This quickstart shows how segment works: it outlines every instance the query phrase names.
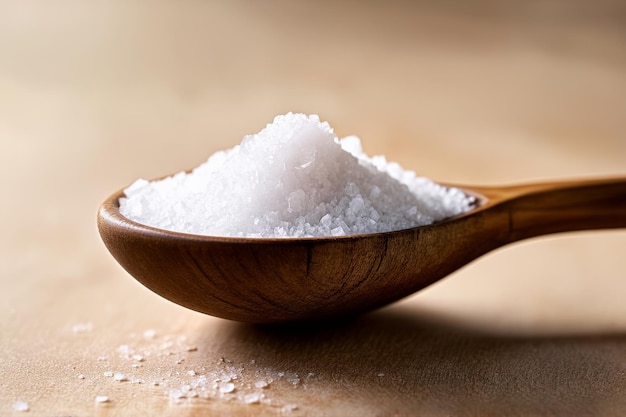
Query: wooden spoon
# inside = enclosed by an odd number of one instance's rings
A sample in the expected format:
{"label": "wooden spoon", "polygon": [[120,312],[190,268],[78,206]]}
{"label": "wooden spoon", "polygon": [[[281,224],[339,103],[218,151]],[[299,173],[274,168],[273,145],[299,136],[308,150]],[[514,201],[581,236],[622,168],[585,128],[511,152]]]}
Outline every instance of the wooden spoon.
{"label": "wooden spoon", "polygon": [[626,227],[626,178],[559,182],[499,187],[458,187],[476,198],[476,208],[464,214],[432,225],[387,233],[338,237],[261,239],[200,236],[157,229],[131,221],[119,213],[120,191],[108,198],[99,209],[98,226],[102,239],[113,256],[131,275],[154,292],[178,304],[206,314],[239,321],[263,323],[325,318],[366,312],[405,297],[439,280],[478,257],[501,246],[530,237],[558,232]]}

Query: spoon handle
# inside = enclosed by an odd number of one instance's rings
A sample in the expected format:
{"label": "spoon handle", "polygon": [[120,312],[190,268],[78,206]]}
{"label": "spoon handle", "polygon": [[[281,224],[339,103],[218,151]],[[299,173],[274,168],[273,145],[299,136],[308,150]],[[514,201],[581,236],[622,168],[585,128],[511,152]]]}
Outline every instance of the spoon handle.
{"label": "spoon handle", "polygon": [[605,229],[626,227],[626,177],[604,179],[567,181],[499,187],[484,188],[479,191],[488,198],[494,209],[504,210],[508,214],[510,242],[536,236],[554,233],[581,230]]}

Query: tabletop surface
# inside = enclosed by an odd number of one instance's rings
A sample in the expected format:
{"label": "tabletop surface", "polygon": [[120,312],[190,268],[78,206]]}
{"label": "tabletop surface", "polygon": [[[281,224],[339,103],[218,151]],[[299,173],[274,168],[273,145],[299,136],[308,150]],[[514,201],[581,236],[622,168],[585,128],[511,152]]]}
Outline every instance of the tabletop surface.
{"label": "tabletop surface", "polygon": [[202,315],[168,302],[141,286],[114,261],[100,240],[95,222],[98,205],[110,194],[139,178],[154,178],[197,166],[215,151],[235,146],[244,135],[259,131],[276,115],[291,111],[320,114],[340,136],[359,135],[368,154],[382,154],[417,173],[447,183],[493,185],[568,178],[623,176],[626,170],[626,7],[619,1],[441,2],[221,1],[6,1],[0,1],[0,148],[3,191],[0,220],[0,415],[79,416],[313,415],[317,416],[458,415],[624,415],[626,411],[626,232],[617,230],[569,233],[527,240],[492,252],[418,294],[363,317],[324,323],[268,327],[247,325]]}

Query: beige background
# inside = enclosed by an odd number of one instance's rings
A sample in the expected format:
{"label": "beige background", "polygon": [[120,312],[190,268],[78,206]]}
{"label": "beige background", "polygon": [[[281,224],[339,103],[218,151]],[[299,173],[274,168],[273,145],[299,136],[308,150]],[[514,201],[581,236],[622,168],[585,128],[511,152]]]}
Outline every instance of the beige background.
{"label": "beige background", "polygon": [[[626,411],[626,233],[622,231],[577,233],[536,239],[496,251],[412,298],[357,320],[318,328],[258,328],[204,316],[169,303],[140,286],[117,265],[101,243],[94,223],[98,204],[111,193],[140,177],[152,178],[196,166],[216,150],[234,146],[246,134],[258,131],[277,114],[292,111],[321,114],[340,136],[359,134],[368,153],[381,154],[436,180],[470,184],[499,184],[561,178],[626,174],[626,6],[620,1],[378,1],[90,1],[4,1],[0,1],[0,172],[3,193],[0,218],[0,416],[12,415],[15,400],[26,401],[35,416],[236,415],[623,415]],[[190,371],[213,378],[229,369],[236,377],[235,392],[177,401],[169,395],[193,381]],[[246,395],[263,392],[263,403],[246,405]],[[123,372],[130,381],[114,381],[105,371]],[[257,390],[253,383],[274,376],[269,388]],[[95,395],[108,395],[110,403],[94,403]],[[142,354],[144,361],[129,359],[125,353]],[[149,328],[157,333],[153,339],[142,335]]]}

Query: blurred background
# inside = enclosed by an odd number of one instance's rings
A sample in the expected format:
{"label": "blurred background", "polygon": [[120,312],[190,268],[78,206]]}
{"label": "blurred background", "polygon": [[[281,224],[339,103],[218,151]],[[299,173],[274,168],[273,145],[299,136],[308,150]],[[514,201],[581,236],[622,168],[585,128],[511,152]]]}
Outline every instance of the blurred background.
{"label": "blurred background", "polygon": [[[626,171],[626,2],[617,0],[340,1],[78,0],[0,0],[0,149],[3,202],[0,206],[0,323],[3,329],[4,371],[16,371],[10,358],[46,351],[40,337],[57,338],[53,330],[77,320],[87,320],[114,330],[140,328],[198,316],[165,302],[133,282],[113,261],[98,238],[95,222],[97,207],[108,195],[140,177],[152,178],[194,167],[215,151],[236,145],[245,134],[259,132],[275,115],[292,111],[318,114],[332,125],[339,136],[359,135],[368,154],[383,154],[422,175],[444,182],[490,185],[573,177],[624,175]],[[625,332],[624,231],[550,237],[501,250],[396,307],[410,312],[430,312],[495,332],[526,334]]]}
{"label": "blurred background", "polygon": [[[245,134],[257,132],[276,115],[290,111],[318,114],[332,125],[339,136],[360,135],[367,154],[381,154],[435,180],[463,184],[501,184],[543,179],[624,174],[626,170],[626,4],[621,1],[402,1],[186,1],[101,0],[13,1],[0,1],[0,165],[6,203],[0,206],[4,253],[14,252],[11,262],[4,262],[10,276],[43,253],[66,268],[78,268],[66,250],[103,252],[93,221],[98,205],[108,195],[139,177],[152,178],[197,166],[216,150],[235,146]],[[43,244],[42,237],[68,243]]]}

